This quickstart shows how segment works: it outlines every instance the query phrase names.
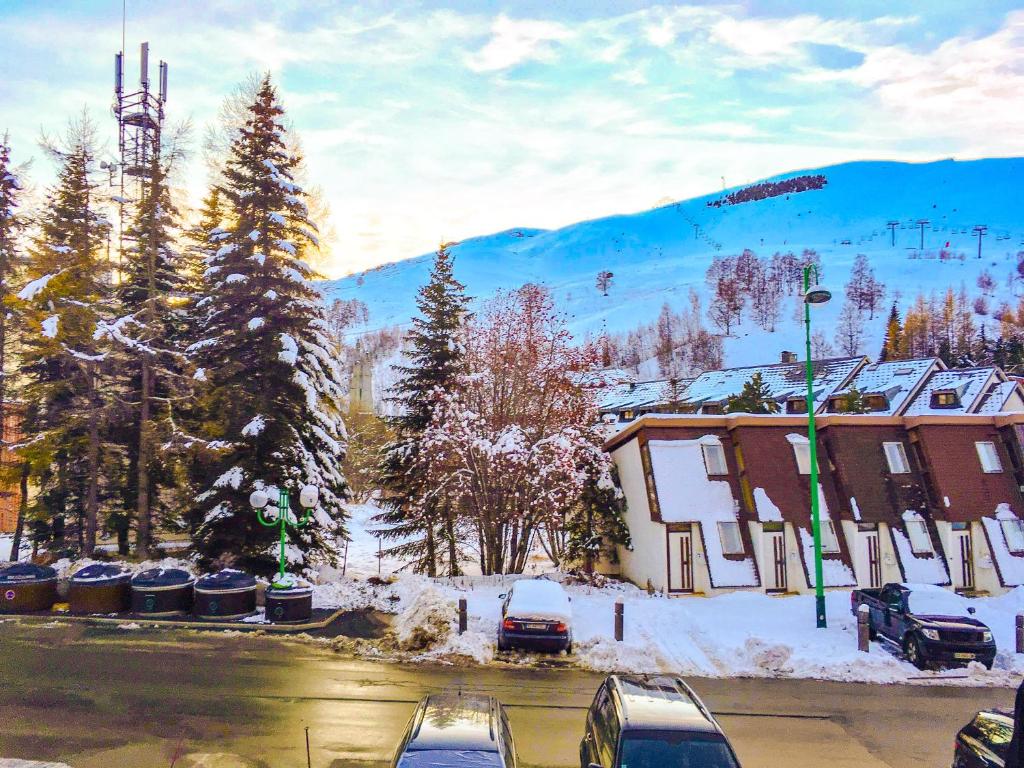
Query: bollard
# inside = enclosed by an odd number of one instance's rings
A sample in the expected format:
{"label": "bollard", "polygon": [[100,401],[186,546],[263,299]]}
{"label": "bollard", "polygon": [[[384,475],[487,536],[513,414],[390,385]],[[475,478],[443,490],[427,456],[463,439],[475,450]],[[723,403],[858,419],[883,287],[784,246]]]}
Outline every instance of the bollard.
{"label": "bollard", "polygon": [[615,640],[619,642],[623,642],[624,632],[624,603],[620,600],[615,601],[614,616],[614,628]]}
{"label": "bollard", "polygon": [[460,635],[464,634],[467,629],[467,600],[464,598],[460,598],[458,602],[458,631]]}
{"label": "bollard", "polygon": [[1017,614],[1015,618],[1016,628],[1016,654],[1024,653],[1024,614]]}
{"label": "bollard", "polygon": [[857,628],[858,650],[862,652],[869,652],[870,636],[870,608],[866,605],[860,605],[857,611]]}

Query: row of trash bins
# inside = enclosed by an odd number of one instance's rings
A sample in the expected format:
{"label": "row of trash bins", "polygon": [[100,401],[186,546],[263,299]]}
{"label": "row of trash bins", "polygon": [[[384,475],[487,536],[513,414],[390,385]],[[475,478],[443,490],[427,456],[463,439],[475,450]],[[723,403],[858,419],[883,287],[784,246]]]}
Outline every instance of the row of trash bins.
{"label": "row of trash bins", "polygon": [[[197,579],[185,570],[174,568],[158,568],[132,573],[120,564],[95,563],[80,569],[69,580],[68,600],[70,613],[79,614],[120,614],[128,612],[153,618],[194,617],[198,619],[228,621],[241,619],[257,614],[257,581],[253,576],[237,570],[227,569]],[[58,574],[52,567],[28,563],[16,563],[0,570],[0,613],[32,613],[50,611],[58,600]],[[274,623],[295,623],[308,621],[312,613],[312,588],[300,585],[284,588],[272,586],[265,591],[265,616]]]}

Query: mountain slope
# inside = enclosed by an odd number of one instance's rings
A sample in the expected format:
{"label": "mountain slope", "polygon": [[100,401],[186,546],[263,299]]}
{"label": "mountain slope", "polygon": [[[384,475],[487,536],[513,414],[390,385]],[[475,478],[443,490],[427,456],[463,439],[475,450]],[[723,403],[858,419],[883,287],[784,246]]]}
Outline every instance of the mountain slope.
{"label": "mountain slope", "polygon": [[[655,318],[663,302],[682,307],[691,285],[707,300],[704,274],[713,257],[749,249],[765,258],[776,252],[813,248],[822,256],[823,280],[838,298],[818,311],[814,324],[831,338],[851,264],[858,253],[868,254],[879,279],[889,287],[885,305],[900,290],[904,307],[918,292],[965,286],[974,296],[977,276],[986,267],[997,280],[997,299],[1011,298],[1006,278],[1015,271],[1018,251],[1024,249],[1024,206],[1019,186],[1024,176],[1024,158],[919,163],[859,162],[779,175],[767,181],[778,181],[808,174],[821,174],[828,180],[824,188],[721,207],[707,205],[732,190],[684,201],[645,212],[586,221],[556,230],[519,229],[465,240],[454,248],[456,274],[471,295],[481,298],[532,281],[547,284],[578,335],[627,329]],[[360,331],[406,322],[415,310],[415,291],[426,280],[431,257],[426,254],[321,285],[327,298],[358,298],[369,306],[369,323]],[[801,349],[802,331],[786,305],[778,331],[769,335],[746,322],[725,344],[728,364],[745,364],[773,359],[781,349]],[[874,356],[885,319],[877,317],[869,325],[864,351]],[[603,269],[615,273],[610,295],[604,298],[595,287],[596,274]],[[979,261],[974,225],[988,226]],[[936,253],[947,244],[956,258],[940,262]],[[928,219],[921,253],[919,219]],[[899,221],[893,245],[888,221]]]}

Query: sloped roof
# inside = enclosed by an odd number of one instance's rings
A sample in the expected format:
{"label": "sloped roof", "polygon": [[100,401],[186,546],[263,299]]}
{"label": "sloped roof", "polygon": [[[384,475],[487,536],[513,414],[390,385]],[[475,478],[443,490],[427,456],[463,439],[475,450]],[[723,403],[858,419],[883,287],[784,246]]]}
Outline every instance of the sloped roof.
{"label": "sloped roof", "polygon": [[[905,415],[952,414],[962,414],[973,413],[980,399],[989,389],[988,384],[993,377],[1002,378],[996,367],[980,367],[939,371],[932,374],[905,410]],[[933,408],[930,401],[934,392],[954,389],[958,393],[960,403],[958,407]]]}
{"label": "sloped roof", "polygon": [[587,371],[571,374],[572,378],[581,386],[585,388],[606,388],[625,383],[635,382],[636,377],[625,369],[619,368],[607,368],[598,370]]}
{"label": "sloped roof", "polygon": [[885,394],[889,402],[889,409],[884,411],[874,411],[878,415],[894,415],[900,413],[909,396],[919,388],[927,375],[934,367],[943,365],[937,358],[925,358],[913,360],[900,360],[874,363],[864,366],[857,374],[850,386],[834,394],[844,394],[854,387],[863,394]]}
{"label": "sloped roof", "polygon": [[1004,411],[1007,403],[1020,384],[1019,380],[1012,379],[1000,382],[994,386],[990,385],[988,393],[983,396],[981,403],[977,407],[975,412],[981,414],[992,414],[999,413]]}
{"label": "sloped roof", "polygon": [[[698,406],[704,403],[718,403],[726,401],[729,397],[739,395],[743,387],[756,373],[760,374],[772,397],[781,402],[790,397],[800,397],[806,394],[805,362],[795,362],[737,368],[706,372],[697,377],[689,387],[683,402]],[[846,385],[849,379],[865,362],[865,357],[849,357],[813,361],[813,385],[816,410],[825,403],[835,390]]]}
{"label": "sloped roof", "polygon": [[[610,386],[600,391],[598,397],[599,409],[604,412],[614,412],[626,410],[634,410],[666,404],[671,401],[673,390],[672,382],[667,379],[640,382],[628,382]],[[675,380],[675,391],[680,399],[685,398],[687,389],[694,379],[685,378]]]}

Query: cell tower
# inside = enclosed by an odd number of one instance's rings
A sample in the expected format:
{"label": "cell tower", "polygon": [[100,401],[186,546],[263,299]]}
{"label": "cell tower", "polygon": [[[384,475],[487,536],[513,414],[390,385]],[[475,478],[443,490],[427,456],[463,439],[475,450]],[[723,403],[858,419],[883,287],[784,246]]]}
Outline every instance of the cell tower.
{"label": "cell tower", "polygon": [[[157,93],[152,92],[149,70],[149,42],[143,42],[140,47],[140,70],[139,86],[137,90],[126,91],[124,73],[125,56],[123,50],[115,55],[115,96],[114,113],[119,125],[119,144],[122,199],[127,191],[137,200],[142,200],[148,192],[152,159],[159,156],[165,103],[167,99],[167,63],[159,61]],[[128,183],[134,184],[135,190],[125,190]]]}

